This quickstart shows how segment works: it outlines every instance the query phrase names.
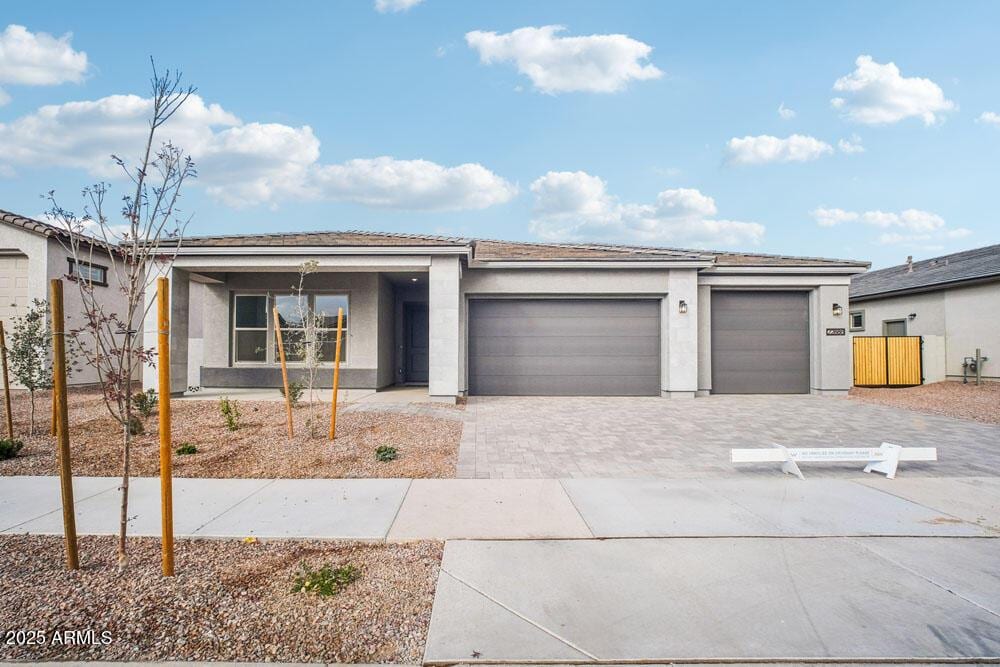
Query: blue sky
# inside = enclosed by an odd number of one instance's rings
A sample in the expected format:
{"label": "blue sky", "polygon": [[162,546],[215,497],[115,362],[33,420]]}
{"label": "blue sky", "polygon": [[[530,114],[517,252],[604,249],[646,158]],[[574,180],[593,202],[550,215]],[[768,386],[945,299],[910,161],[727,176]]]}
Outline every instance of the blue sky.
{"label": "blue sky", "polygon": [[111,174],[106,154],[138,151],[151,54],[161,66],[181,68],[200,96],[162,134],[194,153],[201,177],[184,195],[194,234],[336,229],[420,232],[525,240],[600,241],[858,258],[883,266],[1000,241],[995,208],[1000,148],[1000,56],[994,47],[999,3],[874,3],[458,2],[427,0],[405,7],[346,0],[338,3],[177,2],[166,9],[146,3],[21,3],[6,8],[0,42],[0,190],[0,207],[35,216],[45,209],[38,195],[54,187],[66,207],[80,209],[79,188]]}

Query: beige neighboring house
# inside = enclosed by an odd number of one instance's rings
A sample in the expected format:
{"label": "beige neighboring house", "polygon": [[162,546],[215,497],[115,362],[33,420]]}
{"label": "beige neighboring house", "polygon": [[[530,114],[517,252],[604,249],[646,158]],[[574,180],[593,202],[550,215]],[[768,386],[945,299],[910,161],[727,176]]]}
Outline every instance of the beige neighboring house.
{"label": "beige neighboring house", "polygon": [[982,366],[982,377],[994,380],[1000,379],[1000,244],[914,262],[909,257],[905,264],[853,276],[850,291],[849,323],[851,336],[921,336],[923,340],[923,374],[926,383],[962,379],[964,362],[975,356],[977,347],[988,360]]}
{"label": "beige neighboring house", "polygon": [[[0,210],[0,316],[9,332],[13,318],[25,314],[33,299],[48,300],[49,284],[50,279],[76,275],[85,270],[94,281],[96,292],[111,312],[124,313],[125,303],[107,251],[100,246],[95,246],[92,255],[88,252],[88,263],[79,267],[73,260],[69,249],[70,236],[68,232],[53,225]],[[83,305],[76,285],[66,282],[64,289],[64,306],[67,329],[81,326],[83,322]],[[81,365],[69,378],[70,385],[94,384],[97,379],[94,369]]]}

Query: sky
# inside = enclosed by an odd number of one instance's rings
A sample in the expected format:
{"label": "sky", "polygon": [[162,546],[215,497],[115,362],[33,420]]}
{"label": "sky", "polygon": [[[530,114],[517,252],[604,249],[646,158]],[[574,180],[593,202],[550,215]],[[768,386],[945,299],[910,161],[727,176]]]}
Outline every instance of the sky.
{"label": "sky", "polygon": [[171,3],[45,2],[10,4],[0,21],[0,208],[37,218],[47,209],[40,195],[53,189],[62,207],[83,212],[82,187],[103,180],[126,192],[109,155],[136,158],[142,146],[149,108],[150,56],[162,68],[179,69],[197,92],[158,134],[192,154],[199,178],[185,187],[183,205],[190,235],[352,229],[536,241],[618,243],[863,259],[879,267],[1000,242],[996,202],[1000,192],[1000,51],[996,47],[1000,3],[858,2],[658,2],[375,0],[294,3],[176,1]]}

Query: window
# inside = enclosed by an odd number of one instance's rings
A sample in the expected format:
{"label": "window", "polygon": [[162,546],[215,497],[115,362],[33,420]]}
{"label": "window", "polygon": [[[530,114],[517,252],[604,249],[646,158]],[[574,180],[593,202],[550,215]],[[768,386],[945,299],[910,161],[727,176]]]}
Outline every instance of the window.
{"label": "window", "polygon": [[850,331],[864,331],[865,327],[864,318],[864,311],[851,311],[849,315],[850,319]]}
{"label": "window", "polygon": [[[303,363],[306,359],[308,347],[319,341],[318,357],[321,362],[333,362],[336,344],[337,311],[341,307],[344,311],[341,363],[347,360],[348,296],[344,294],[303,294],[301,298],[293,294],[268,295],[260,294],[236,294],[234,298],[233,359],[239,363],[280,363],[275,339],[268,345],[268,335],[275,336],[272,307],[277,310],[285,353],[286,361],[290,363]],[[316,314],[315,328],[311,328],[306,316],[311,311]]]}
{"label": "window", "polygon": [[885,336],[895,337],[898,336],[907,336],[906,327],[906,320],[892,320],[890,321],[884,321],[883,326]]}
{"label": "window", "polygon": [[107,277],[108,268],[104,266],[94,264],[84,261],[77,261],[73,258],[68,258],[69,266],[69,275],[76,277],[95,286],[108,286]]}
{"label": "window", "polygon": [[234,301],[234,358],[236,362],[267,363],[267,332],[268,326],[267,295],[236,295]]}

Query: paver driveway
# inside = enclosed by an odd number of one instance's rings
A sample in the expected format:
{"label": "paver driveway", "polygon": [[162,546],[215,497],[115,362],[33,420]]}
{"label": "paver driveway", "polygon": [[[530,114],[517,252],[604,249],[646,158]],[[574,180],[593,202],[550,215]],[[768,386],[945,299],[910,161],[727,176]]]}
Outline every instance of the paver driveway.
{"label": "paver driveway", "polygon": [[[470,397],[457,476],[486,478],[617,477],[711,478],[780,475],[775,464],[733,466],[729,461],[730,447],[768,447],[775,443],[790,446],[876,446],[883,441],[908,446],[937,446],[939,462],[903,464],[900,476],[1000,476],[1000,427],[870,404],[839,397],[793,396],[714,396],[689,400],[622,397]],[[803,465],[805,476],[857,476],[859,464]]]}

